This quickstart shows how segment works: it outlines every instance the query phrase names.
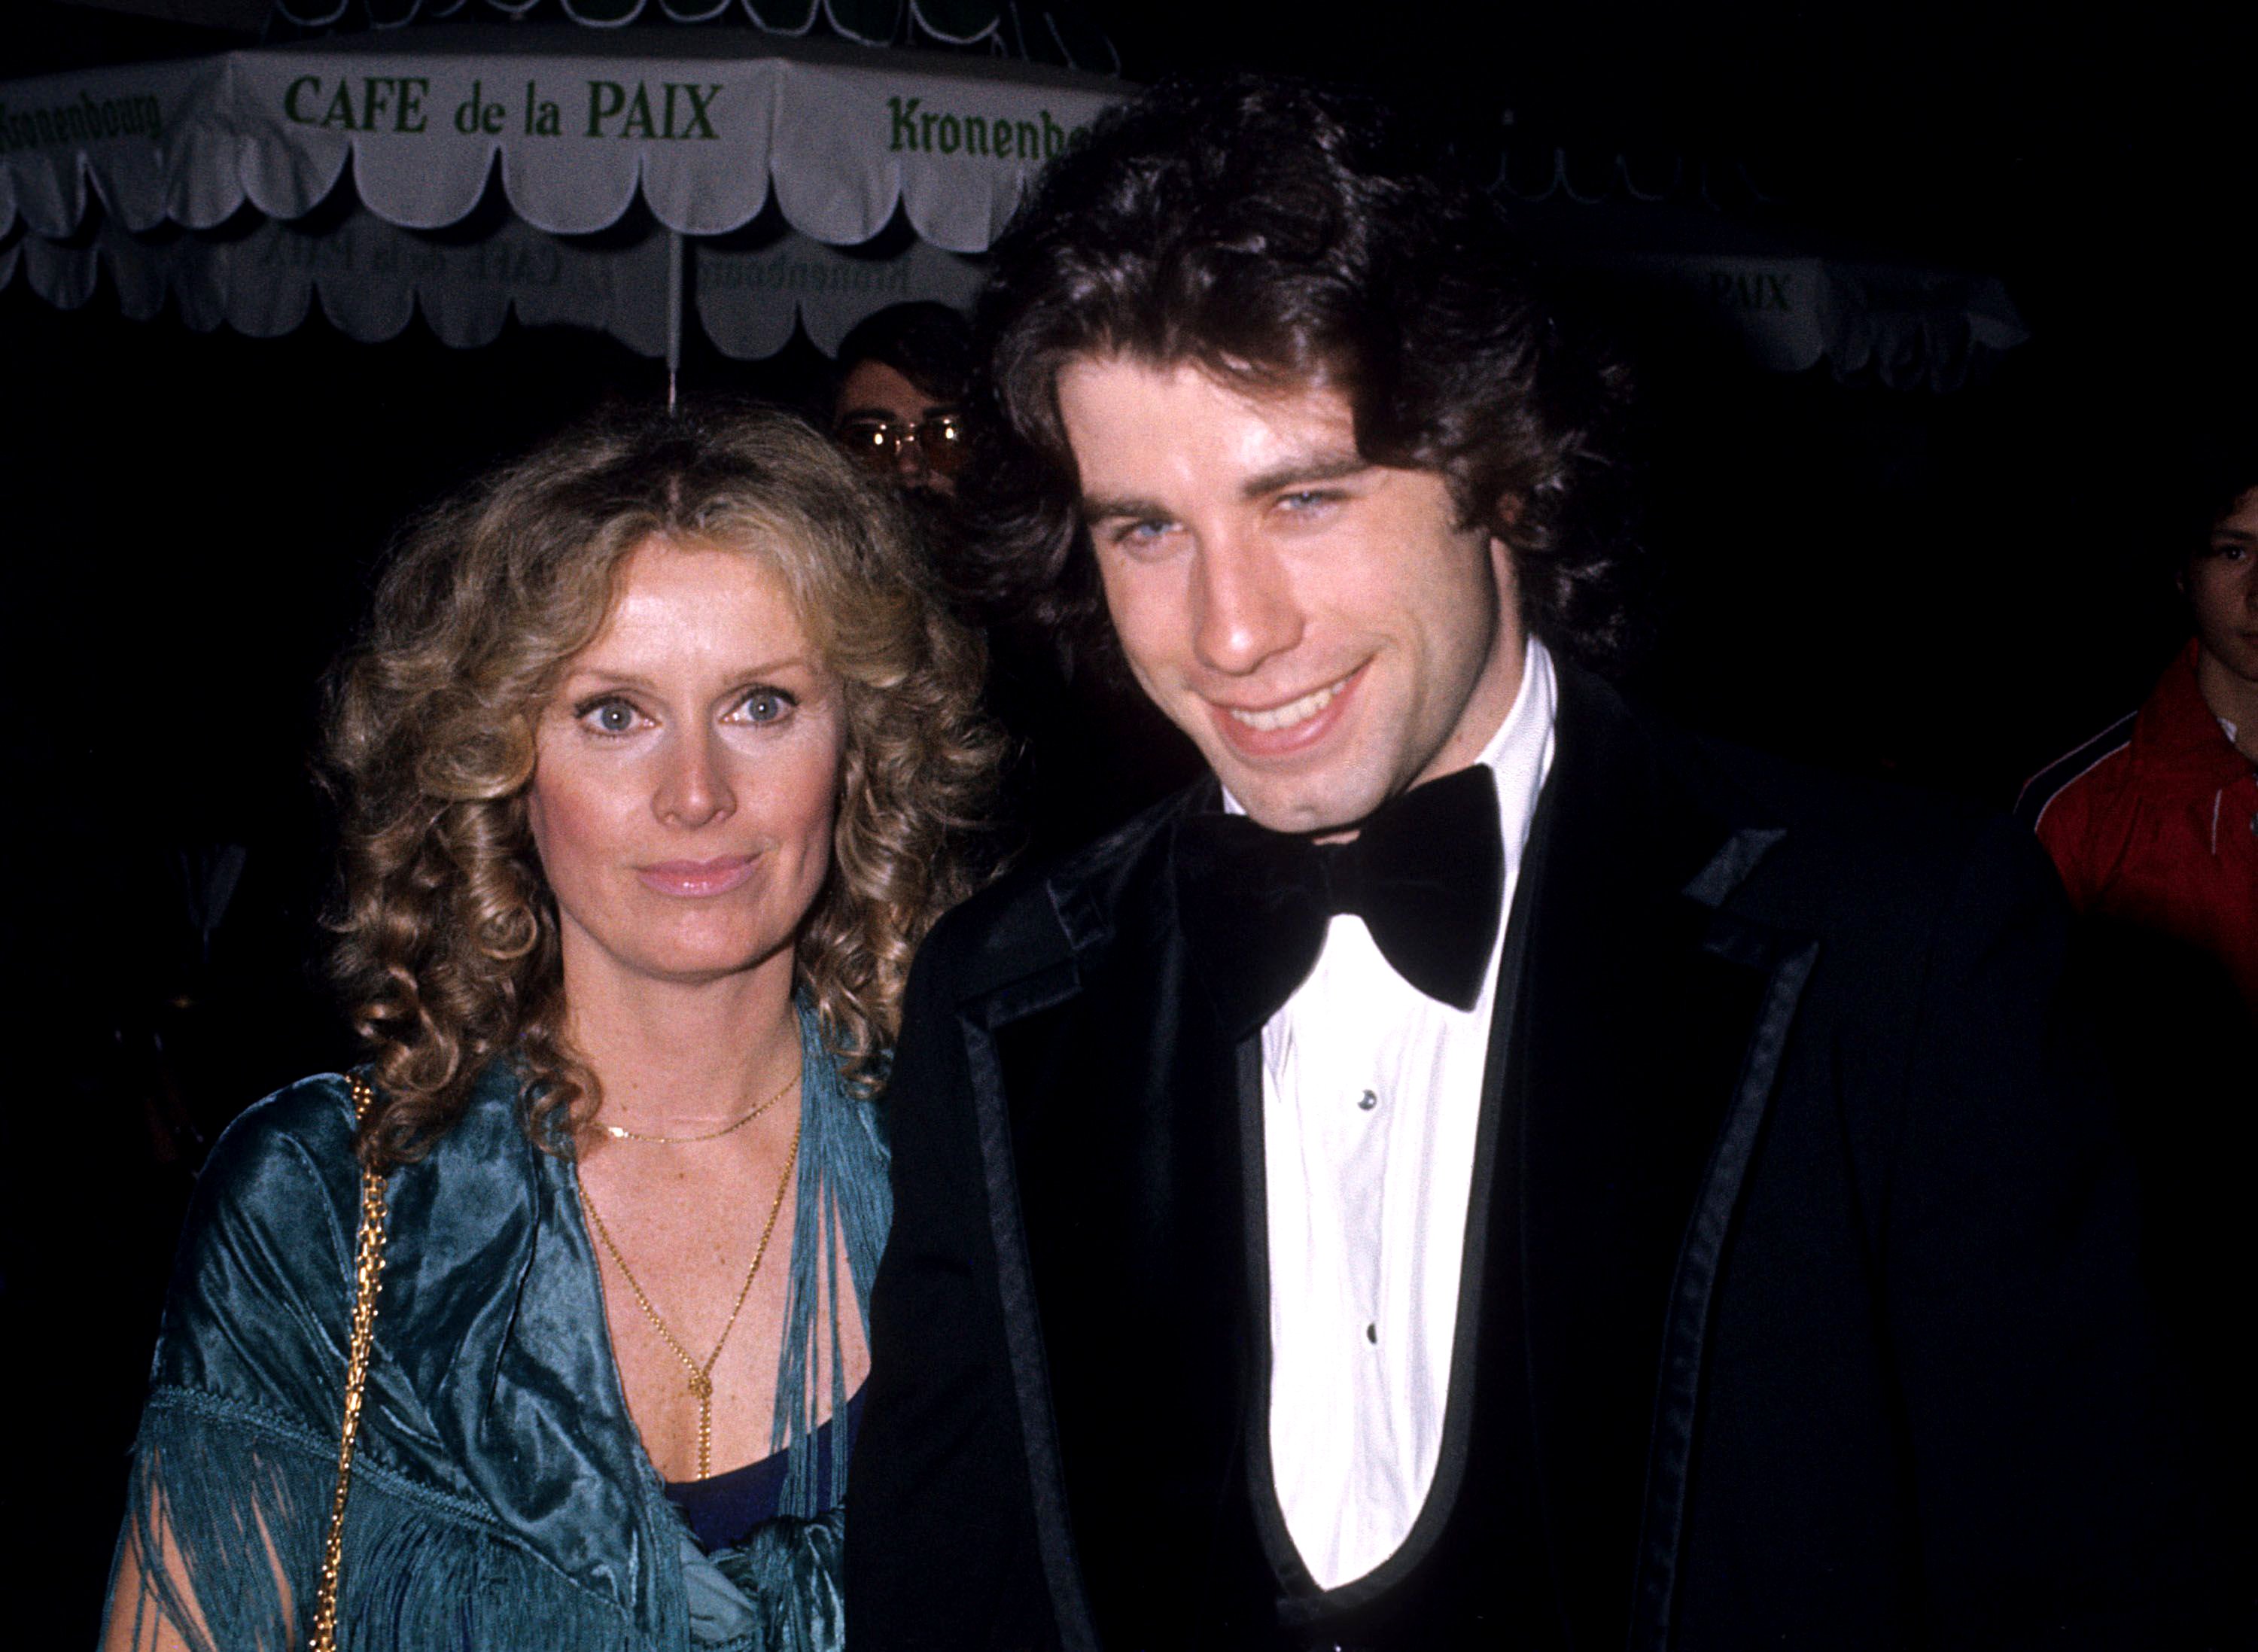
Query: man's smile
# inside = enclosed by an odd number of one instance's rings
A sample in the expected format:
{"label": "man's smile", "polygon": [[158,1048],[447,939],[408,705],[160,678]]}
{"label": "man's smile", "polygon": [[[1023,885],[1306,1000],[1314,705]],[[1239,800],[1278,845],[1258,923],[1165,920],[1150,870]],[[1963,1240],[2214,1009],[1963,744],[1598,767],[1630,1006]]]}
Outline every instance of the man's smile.
{"label": "man's smile", "polygon": [[1221,740],[1240,760],[1258,763],[1296,758],[1306,752],[1330,748],[1331,737],[1342,725],[1366,680],[1369,660],[1341,678],[1286,701],[1256,708],[1209,702],[1210,713]]}
{"label": "man's smile", "polygon": [[1349,685],[1358,672],[1352,672],[1346,677],[1285,703],[1265,709],[1224,706],[1231,716],[1253,729],[1267,732],[1288,728],[1309,720],[1328,706]]}

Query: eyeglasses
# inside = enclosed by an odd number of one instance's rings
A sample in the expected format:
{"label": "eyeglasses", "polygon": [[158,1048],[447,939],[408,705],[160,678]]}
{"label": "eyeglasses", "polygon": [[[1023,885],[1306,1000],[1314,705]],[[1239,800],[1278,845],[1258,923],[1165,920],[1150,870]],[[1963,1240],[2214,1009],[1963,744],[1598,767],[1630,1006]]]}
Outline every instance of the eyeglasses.
{"label": "eyeglasses", "polygon": [[898,468],[904,448],[911,446],[924,465],[937,474],[954,475],[962,466],[967,455],[969,433],[962,415],[941,410],[913,424],[868,415],[846,418],[834,428],[834,436],[855,459],[873,471],[889,474]]}

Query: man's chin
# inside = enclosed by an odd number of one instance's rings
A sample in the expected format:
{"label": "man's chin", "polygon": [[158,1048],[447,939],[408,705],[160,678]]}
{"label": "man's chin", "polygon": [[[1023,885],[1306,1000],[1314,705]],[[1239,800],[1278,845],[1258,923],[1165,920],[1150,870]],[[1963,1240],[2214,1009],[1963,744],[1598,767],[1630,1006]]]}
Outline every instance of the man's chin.
{"label": "man's chin", "polygon": [[1237,776],[1219,768],[1218,776],[1251,819],[1273,831],[1308,835],[1350,828],[1373,812],[1385,799],[1385,788],[1336,776],[1313,776],[1297,783],[1270,776],[1242,774]]}

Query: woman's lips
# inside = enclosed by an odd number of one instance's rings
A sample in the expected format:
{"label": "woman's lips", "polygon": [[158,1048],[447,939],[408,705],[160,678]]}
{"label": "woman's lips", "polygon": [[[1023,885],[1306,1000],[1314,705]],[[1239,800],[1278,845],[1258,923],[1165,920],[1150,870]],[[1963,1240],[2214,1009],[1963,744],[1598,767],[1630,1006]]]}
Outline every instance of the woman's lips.
{"label": "woman's lips", "polygon": [[728,856],[703,861],[671,861],[638,868],[636,876],[647,887],[665,895],[693,898],[721,895],[742,885],[751,876],[756,861],[755,856]]}
{"label": "woman's lips", "polygon": [[1339,723],[1366,669],[1361,665],[1346,677],[1285,702],[1264,707],[1233,707],[1210,702],[1211,718],[1226,743],[1246,757],[1258,760],[1296,754],[1323,741]]}

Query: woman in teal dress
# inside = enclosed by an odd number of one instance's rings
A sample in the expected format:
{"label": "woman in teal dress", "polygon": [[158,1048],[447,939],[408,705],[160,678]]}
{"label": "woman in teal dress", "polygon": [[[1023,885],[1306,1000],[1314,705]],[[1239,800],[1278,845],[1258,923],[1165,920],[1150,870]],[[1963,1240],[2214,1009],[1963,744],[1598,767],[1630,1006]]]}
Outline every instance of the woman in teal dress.
{"label": "woman in teal dress", "polygon": [[338,971],[368,1059],[357,1075],[310,1077],[248,1110],[217,1145],[202,1178],[164,1312],[112,1579],[106,1647],[283,1651],[309,1643],[339,1463],[365,1166],[382,1174],[382,1266],[342,1528],[335,1643],[375,1652],[839,1648],[841,1498],[867,1350],[863,1314],[890,1212],[879,1089],[912,949],[969,880],[958,849],[993,772],[994,741],[976,720],[979,645],[941,614],[897,507],[820,436],[779,414],[717,411],[604,417],[498,472],[410,528],[381,581],[366,639],[336,675],[329,756],[344,809],[345,890],[336,921]]}

